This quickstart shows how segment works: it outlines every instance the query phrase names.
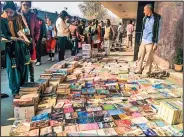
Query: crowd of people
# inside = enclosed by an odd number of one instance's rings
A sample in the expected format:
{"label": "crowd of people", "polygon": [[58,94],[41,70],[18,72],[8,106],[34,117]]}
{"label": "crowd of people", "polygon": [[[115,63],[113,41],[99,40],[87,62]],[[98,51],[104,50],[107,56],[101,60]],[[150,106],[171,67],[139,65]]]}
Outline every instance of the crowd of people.
{"label": "crowd of people", "polygon": [[[6,65],[8,76],[9,82],[9,86],[14,96],[18,94],[20,86],[29,81],[29,75],[30,77],[30,82],[34,82],[34,62],[37,66],[41,64],[41,54],[42,50],[41,46],[43,42],[45,42],[47,51],[49,55],[48,60],[54,61],[54,57],[56,49],[56,44],[59,50],[58,60],[61,61],[65,59],[65,48],[70,47],[71,51],[71,55],[74,56],[78,53],[80,48],[83,43],[91,44],[92,48],[98,48],[98,50],[102,50],[102,43],[107,55],[110,54],[110,48],[115,34],[109,19],[107,19],[105,24],[103,21],[99,22],[99,21],[95,19],[91,21],[86,22],[77,18],[72,19],[70,15],[64,10],[59,14],[58,18],[54,24],[49,16],[45,21],[38,17],[38,11],[35,9],[31,10],[31,1],[21,1],[20,4],[21,4],[20,9],[16,9],[14,2],[10,1],[4,2],[1,26],[2,30],[1,36],[7,39],[5,48],[6,54]],[[24,40],[28,38],[28,41]]]}
{"label": "crowd of people", "polygon": [[[47,17],[45,21],[38,17],[38,11],[35,9],[31,10],[31,1],[21,1],[20,3],[21,5],[18,11],[13,1],[8,1],[4,3],[3,9],[3,13],[1,16],[1,27],[2,31],[1,36],[7,39],[5,46],[6,58],[6,67],[8,75],[9,82],[9,86],[11,90],[13,95],[16,96],[19,92],[20,86],[29,81],[34,83],[34,62],[37,65],[41,65],[41,54],[42,50],[41,46],[43,42],[45,42],[47,51],[49,55],[48,61],[54,61],[54,57],[57,45],[59,50],[58,61],[61,61],[65,59],[65,49],[69,47],[71,50],[71,56],[75,56],[79,51],[83,43],[90,44],[92,48],[97,48],[99,51],[103,49],[105,50],[106,55],[109,55],[113,40],[115,39],[115,32],[113,28],[109,19],[106,19],[106,22],[100,21],[100,22],[96,19],[87,22],[83,20],[77,18],[73,18],[64,10],[60,13],[56,22],[53,22],[50,17]],[[145,44],[143,43],[140,48],[139,59],[138,58],[139,69],[135,73],[141,73],[142,63],[144,59],[144,49]],[[127,33],[128,43],[130,42],[130,47],[132,47],[132,34],[134,30],[131,20],[126,29]],[[150,38],[147,42],[147,36],[146,32],[152,30],[149,25],[147,25],[143,32],[143,42],[152,43]],[[122,41],[122,36],[125,29],[124,24],[120,25],[118,28],[118,40]],[[145,9],[145,15],[153,15],[151,8],[148,4]],[[155,44],[152,50],[151,46],[146,46],[146,53],[151,54],[156,48]],[[154,39],[154,43],[158,42],[157,34],[158,32],[158,25],[155,29],[154,35],[157,39]],[[151,56],[147,58],[147,66],[150,73],[150,68]],[[144,23],[149,24],[149,21]]]}

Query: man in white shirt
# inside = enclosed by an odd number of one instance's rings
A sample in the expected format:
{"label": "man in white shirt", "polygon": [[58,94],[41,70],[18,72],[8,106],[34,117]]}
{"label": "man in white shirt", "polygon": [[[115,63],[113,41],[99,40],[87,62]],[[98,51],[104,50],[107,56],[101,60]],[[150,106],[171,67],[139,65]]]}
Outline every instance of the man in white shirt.
{"label": "man in white shirt", "polygon": [[121,23],[119,23],[118,31],[118,35],[117,39],[118,37],[117,41],[120,41],[122,43],[123,30],[123,27]]}
{"label": "man in white shirt", "polygon": [[128,49],[130,46],[132,49],[132,40],[134,29],[134,27],[131,20],[130,21],[128,25],[127,26],[127,30],[126,28],[127,32],[127,42],[128,40],[127,45]]}

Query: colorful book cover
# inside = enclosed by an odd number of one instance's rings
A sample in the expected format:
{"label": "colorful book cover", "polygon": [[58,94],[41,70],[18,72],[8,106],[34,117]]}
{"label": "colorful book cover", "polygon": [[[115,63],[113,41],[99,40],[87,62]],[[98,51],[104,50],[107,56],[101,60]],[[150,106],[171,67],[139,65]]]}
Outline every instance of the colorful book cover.
{"label": "colorful book cover", "polygon": [[78,118],[78,116],[77,112],[72,112],[74,113],[66,113],[65,116],[66,119],[74,119]]}
{"label": "colorful book cover", "polygon": [[143,131],[146,136],[158,136],[156,132],[155,131],[151,129],[147,129],[146,131]]}
{"label": "colorful book cover", "polygon": [[104,110],[113,110],[117,108],[113,105],[110,105],[107,104],[103,105]]}
{"label": "colorful book cover", "polygon": [[88,115],[88,112],[84,111],[80,111],[76,113],[78,113],[78,117],[80,118],[89,116]]}
{"label": "colorful book cover", "polygon": [[47,120],[40,120],[42,121],[31,122],[30,124],[30,128],[31,130],[34,129],[48,127],[50,124],[51,123]]}
{"label": "colorful book cover", "polygon": [[99,111],[93,112],[94,117],[95,116],[101,116],[108,115],[108,112],[105,110],[101,110],[103,111]]}
{"label": "colorful book cover", "polygon": [[95,105],[92,106],[91,104],[90,106],[86,106],[86,110],[89,112],[94,111],[101,111],[102,109],[102,107],[98,106],[93,106]]}
{"label": "colorful book cover", "polygon": [[77,119],[77,123],[82,124],[87,124],[88,122],[88,117],[82,117]]}
{"label": "colorful book cover", "polygon": [[119,109],[114,109],[116,110],[107,110],[107,112],[111,115],[117,115],[125,113],[123,110]]}
{"label": "colorful book cover", "polygon": [[132,124],[130,120],[126,119],[122,120],[115,120],[115,124],[120,127],[131,127]]}
{"label": "colorful book cover", "polygon": [[121,120],[125,119],[129,119],[130,117],[125,114],[119,114],[119,116]]}
{"label": "colorful book cover", "polygon": [[98,125],[100,129],[105,128],[111,128],[116,127],[116,124],[113,122],[98,122]]}
{"label": "colorful book cover", "polygon": [[87,117],[87,123],[95,123],[96,122],[94,118],[95,117]]}
{"label": "colorful book cover", "polygon": [[111,118],[112,116],[113,120],[119,120],[122,119],[118,116],[120,115],[112,115]]}
{"label": "colorful book cover", "polygon": [[65,108],[63,109],[65,114],[67,113],[71,113],[75,111],[74,110],[72,107],[67,107],[69,108]]}

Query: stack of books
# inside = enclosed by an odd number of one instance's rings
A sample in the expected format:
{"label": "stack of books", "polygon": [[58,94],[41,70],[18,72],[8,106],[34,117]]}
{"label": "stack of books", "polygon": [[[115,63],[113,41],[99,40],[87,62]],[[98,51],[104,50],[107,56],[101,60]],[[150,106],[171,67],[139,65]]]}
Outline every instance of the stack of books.
{"label": "stack of books", "polygon": [[85,58],[91,58],[92,51],[91,48],[91,44],[82,44],[82,54],[83,58],[87,59]]}
{"label": "stack of books", "polygon": [[164,102],[166,101],[162,102],[161,101],[158,113],[159,116],[169,124],[173,125],[182,123],[182,118],[183,116],[182,111],[183,107],[182,109],[182,102],[180,101],[178,101]]}

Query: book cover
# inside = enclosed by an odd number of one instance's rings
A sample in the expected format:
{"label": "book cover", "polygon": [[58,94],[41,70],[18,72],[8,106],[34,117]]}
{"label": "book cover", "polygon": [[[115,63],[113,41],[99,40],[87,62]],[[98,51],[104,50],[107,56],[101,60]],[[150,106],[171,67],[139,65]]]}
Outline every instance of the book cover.
{"label": "book cover", "polygon": [[107,104],[103,105],[104,110],[113,110],[117,108],[113,105],[110,105]]}
{"label": "book cover", "polygon": [[156,132],[155,131],[151,129],[148,129],[145,131],[142,132],[147,136],[158,136]]}
{"label": "book cover", "polygon": [[100,129],[105,128],[111,128],[116,127],[116,124],[113,122],[98,122],[98,125]]}
{"label": "book cover", "polygon": [[138,129],[134,130],[124,134],[124,136],[146,136],[141,129]]}
{"label": "book cover", "polygon": [[94,118],[95,122],[100,122],[104,121],[104,117],[102,116],[95,116]]}
{"label": "book cover", "polygon": [[78,119],[65,119],[66,126],[67,125],[76,125],[78,123],[77,120]]}
{"label": "book cover", "polygon": [[74,109],[71,107],[67,107],[69,108],[64,108],[63,110],[66,115],[66,113],[70,113],[74,112]]}
{"label": "book cover", "polygon": [[78,117],[80,118],[87,117],[88,116],[88,112],[84,111],[78,111],[80,112],[76,112],[78,113]]}
{"label": "book cover", "polygon": [[126,119],[130,119],[130,117],[125,114],[119,114],[119,116],[121,120]]}
{"label": "book cover", "polygon": [[86,110],[89,112],[94,111],[101,111],[102,109],[102,107],[98,106],[93,106],[95,105],[92,106],[91,104],[90,106],[86,106]]}
{"label": "book cover", "polygon": [[96,122],[94,118],[95,117],[87,117],[87,123],[95,123]]}
{"label": "book cover", "polygon": [[53,128],[53,132],[58,133],[63,132],[63,127],[61,126],[56,126],[54,127]]}
{"label": "book cover", "polygon": [[113,120],[113,118],[108,114],[109,115],[104,115],[104,120],[103,118],[104,122],[112,122]]}
{"label": "book cover", "polygon": [[80,107],[82,108],[74,108],[74,110],[75,112],[86,111],[86,108],[84,107]]}
{"label": "book cover", "polygon": [[40,131],[40,136],[42,136],[52,133],[52,127],[50,125],[49,127],[41,128]]}
{"label": "book cover", "polygon": [[66,113],[65,116],[66,119],[77,119],[78,117],[78,116],[77,112],[72,112],[74,113]]}
{"label": "book cover", "polygon": [[74,133],[79,131],[79,129],[78,125],[72,125],[70,126],[66,126],[64,127],[64,131],[67,133]]}
{"label": "book cover", "polygon": [[124,113],[124,111],[119,109],[114,109],[116,110],[107,110],[107,111],[111,116],[114,115],[118,115]]}
{"label": "book cover", "polygon": [[134,124],[138,124],[147,123],[149,121],[144,117],[139,117],[131,119],[131,122]]}
{"label": "book cover", "polygon": [[105,133],[106,136],[117,136],[117,134],[114,129],[115,128],[105,128],[107,129],[103,129]]}
{"label": "book cover", "polygon": [[118,116],[120,115],[112,115],[111,118],[112,116],[113,120],[119,120],[122,119]]}
{"label": "book cover", "polygon": [[56,120],[50,120],[49,123],[50,121],[50,126],[54,127],[57,126],[64,125],[65,123],[64,122],[60,122]]}
{"label": "book cover", "polygon": [[77,119],[77,123],[82,124],[87,124],[88,122],[88,117],[81,117]]}
{"label": "book cover", "polygon": [[96,130],[92,130],[88,131],[83,131],[79,132],[79,136],[86,136],[84,137],[89,136],[98,136],[98,134]]}
{"label": "book cover", "polygon": [[23,133],[23,136],[39,136],[39,129],[33,129],[35,130],[31,130],[28,132]]}
{"label": "book cover", "polygon": [[132,124],[130,120],[126,119],[122,120],[115,120],[115,124],[120,127],[131,127]]}
{"label": "book cover", "polygon": [[114,129],[119,136],[121,136],[128,132],[132,131],[131,127],[122,127],[116,126],[118,127],[114,127]]}

